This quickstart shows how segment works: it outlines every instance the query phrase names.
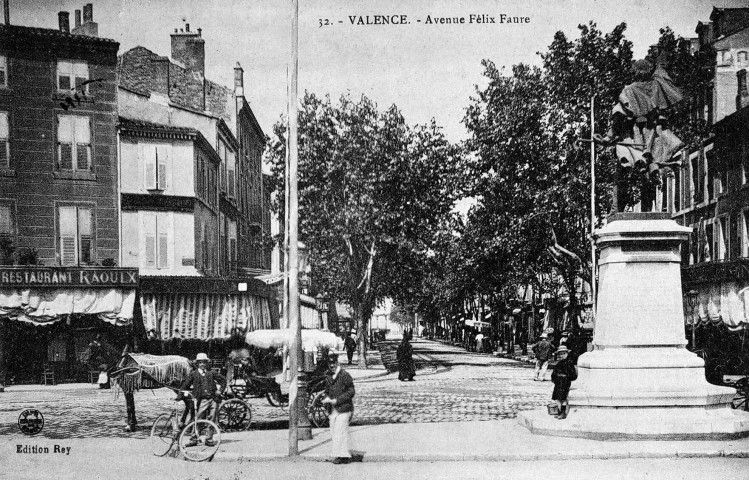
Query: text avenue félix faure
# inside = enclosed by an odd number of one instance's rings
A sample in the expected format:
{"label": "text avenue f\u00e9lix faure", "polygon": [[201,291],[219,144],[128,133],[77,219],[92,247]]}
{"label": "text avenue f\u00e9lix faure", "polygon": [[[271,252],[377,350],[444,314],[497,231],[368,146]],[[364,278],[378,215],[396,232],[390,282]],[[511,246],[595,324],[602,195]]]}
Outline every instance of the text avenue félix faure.
{"label": "text avenue f\u00e9lix faure", "polygon": [[54,444],[51,448],[47,446],[27,445],[17,445],[16,453],[25,454],[60,454],[69,455],[70,453],[71,447],[65,447],[60,445]]}

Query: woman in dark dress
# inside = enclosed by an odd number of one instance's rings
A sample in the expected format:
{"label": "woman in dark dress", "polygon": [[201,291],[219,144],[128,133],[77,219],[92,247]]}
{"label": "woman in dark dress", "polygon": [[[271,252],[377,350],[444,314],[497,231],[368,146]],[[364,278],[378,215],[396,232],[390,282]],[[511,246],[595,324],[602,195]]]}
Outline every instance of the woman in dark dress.
{"label": "woman in dark dress", "polygon": [[559,409],[559,414],[555,418],[562,419],[566,419],[568,412],[568,396],[572,381],[576,380],[577,376],[577,371],[575,365],[569,357],[569,351],[566,346],[562,345],[558,348],[556,353],[558,361],[553,370],[551,377],[554,387],[551,399],[556,401]]}
{"label": "woman in dark dress", "polygon": [[410,334],[406,331],[403,336],[402,341],[397,350],[396,355],[398,363],[399,373],[399,380],[404,381],[413,381],[415,374],[415,366],[413,360],[413,349],[409,342],[410,338]]}

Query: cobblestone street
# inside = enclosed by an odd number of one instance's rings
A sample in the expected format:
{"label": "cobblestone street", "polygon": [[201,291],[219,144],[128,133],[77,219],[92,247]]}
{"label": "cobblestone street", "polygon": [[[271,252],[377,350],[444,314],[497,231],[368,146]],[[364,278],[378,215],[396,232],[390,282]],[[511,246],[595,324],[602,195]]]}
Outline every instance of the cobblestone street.
{"label": "cobblestone street", "polygon": [[[357,394],[355,400],[356,410],[353,423],[359,425],[390,423],[412,423],[470,421],[514,418],[519,410],[538,408],[546,404],[551,394],[551,382],[533,382],[533,368],[513,361],[482,354],[468,353],[459,348],[428,341],[420,340],[413,343],[418,370],[415,382],[399,382],[396,373],[378,375],[372,371],[363,372],[354,367],[350,370],[356,379]],[[124,433],[125,406],[124,397],[115,390],[99,390],[93,385],[62,385],[54,387],[9,387],[0,397],[0,435],[18,434],[17,417],[24,408],[38,408],[45,415],[45,428],[39,436],[51,439],[106,437],[130,437],[142,438],[148,435],[147,428],[158,415],[170,411],[174,394],[166,389],[136,392],[136,411],[142,429],[134,433]],[[285,428],[288,410],[270,406],[265,399],[251,399],[253,428]]]}

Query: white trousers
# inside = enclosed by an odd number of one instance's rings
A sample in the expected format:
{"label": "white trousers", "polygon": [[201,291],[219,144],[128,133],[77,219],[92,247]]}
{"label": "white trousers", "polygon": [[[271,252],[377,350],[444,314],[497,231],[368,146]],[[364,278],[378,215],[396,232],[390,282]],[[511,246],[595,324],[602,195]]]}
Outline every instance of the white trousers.
{"label": "white trousers", "polygon": [[349,429],[349,425],[353,412],[339,413],[334,408],[329,417],[330,428],[332,440],[332,454],[334,457],[351,458],[351,441]]}
{"label": "white trousers", "polygon": [[548,360],[543,362],[540,360],[536,360],[535,374],[535,378],[538,379],[545,379],[545,376],[548,368],[549,362]]}

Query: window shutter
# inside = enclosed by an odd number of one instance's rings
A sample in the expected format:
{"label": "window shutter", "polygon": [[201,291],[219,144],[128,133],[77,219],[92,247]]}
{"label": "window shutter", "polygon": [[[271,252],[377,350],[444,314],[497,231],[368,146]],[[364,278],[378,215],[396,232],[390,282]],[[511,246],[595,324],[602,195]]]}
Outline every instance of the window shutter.
{"label": "window shutter", "polygon": [[58,216],[60,239],[60,260],[62,265],[76,265],[78,262],[77,249],[77,233],[78,227],[76,207],[58,207]]}
{"label": "window shutter", "polygon": [[69,170],[73,168],[72,157],[72,145],[74,140],[73,127],[73,118],[70,116],[58,116],[58,146],[59,144],[58,156],[59,168]]}
{"label": "window shutter", "polygon": [[167,176],[169,160],[169,155],[167,147],[159,147],[156,149],[157,167],[157,188],[160,190],[166,190],[167,186]]}
{"label": "window shutter", "polygon": [[[74,84],[76,88],[80,86],[84,81],[88,80],[88,66],[86,62],[74,62],[72,65],[72,71],[74,79]],[[80,91],[86,94],[88,85],[86,85]]]}
{"label": "window shutter", "polygon": [[72,66],[71,62],[65,61],[58,61],[57,65],[58,87],[59,90],[70,90],[72,87],[72,81],[73,77]]}
{"label": "window shutter", "polygon": [[143,145],[143,156],[145,175],[145,188],[149,190],[156,189],[156,147],[149,145]]}
{"label": "window shutter", "polygon": [[168,255],[168,235],[164,232],[159,232],[158,249],[158,268],[165,269],[169,268]]}
{"label": "window shutter", "polygon": [[13,232],[11,217],[11,210],[9,206],[5,205],[0,205],[0,238],[4,237],[8,237],[12,236]]}
{"label": "window shutter", "polygon": [[0,168],[10,168],[9,153],[9,127],[8,112],[0,112]]}
{"label": "window shutter", "polygon": [[143,246],[145,258],[144,265],[147,268],[156,268],[156,219],[155,214],[151,213],[141,213],[142,217],[143,234],[144,242]]}

